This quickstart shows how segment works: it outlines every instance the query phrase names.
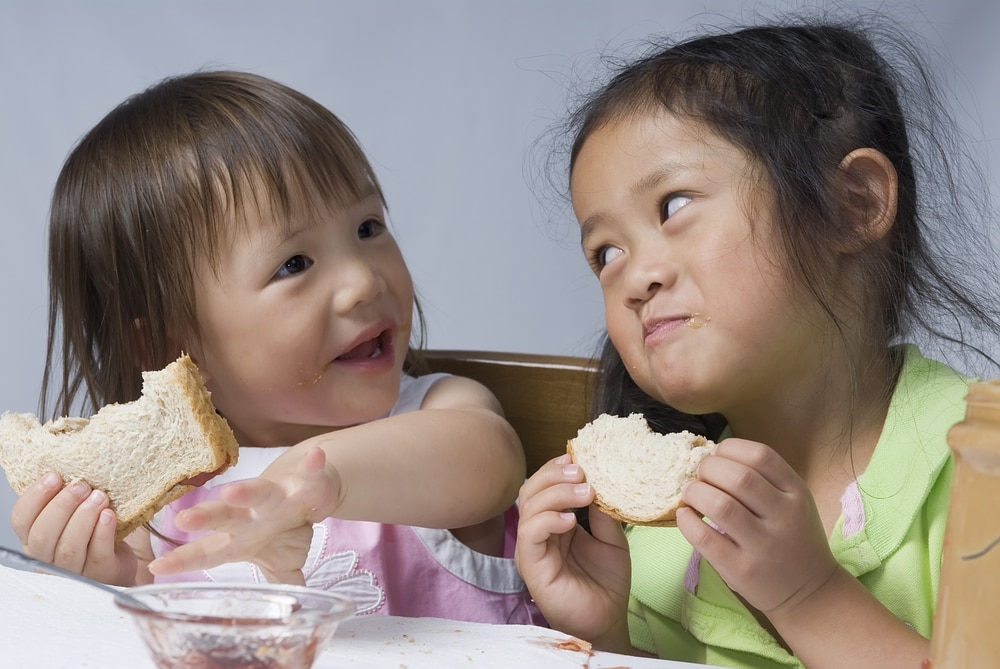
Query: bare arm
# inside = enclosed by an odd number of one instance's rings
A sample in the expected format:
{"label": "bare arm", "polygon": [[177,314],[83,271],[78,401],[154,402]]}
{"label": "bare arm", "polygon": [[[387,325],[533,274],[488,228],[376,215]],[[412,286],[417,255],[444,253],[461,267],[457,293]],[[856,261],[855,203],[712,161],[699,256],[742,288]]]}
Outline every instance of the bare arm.
{"label": "bare arm", "polygon": [[810,669],[837,669],[848,666],[860,669],[912,669],[921,667],[930,654],[930,642],[897,618],[855,578],[840,566],[821,587],[800,601],[791,602],[766,614],[799,659]]}
{"label": "bare arm", "polygon": [[433,385],[421,409],[313,438],[294,447],[296,451],[318,445],[326,454],[327,467],[335,469],[341,482],[339,499],[323,516],[450,529],[474,524],[499,514],[512,504],[525,475],[524,453],[516,434],[502,416],[498,402],[484,386],[463,377],[448,377]]}
{"label": "bare arm", "polygon": [[311,534],[311,524],[328,517],[452,529],[480,523],[505,511],[513,502],[524,477],[524,457],[518,437],[501,415],[497,400],[484,386],[465,378],[448,377],[433,385],[420,410],[321,435],[294,446],[271,464],[259,478],[226,486],[217,499],[183,511],[176,518],[177,527],[188,532],[214,530],[211,534],[175,550],[150,565],[150,572],[161,576],[239,560],[250,560],[262,567],[270,580],[299,581]]}

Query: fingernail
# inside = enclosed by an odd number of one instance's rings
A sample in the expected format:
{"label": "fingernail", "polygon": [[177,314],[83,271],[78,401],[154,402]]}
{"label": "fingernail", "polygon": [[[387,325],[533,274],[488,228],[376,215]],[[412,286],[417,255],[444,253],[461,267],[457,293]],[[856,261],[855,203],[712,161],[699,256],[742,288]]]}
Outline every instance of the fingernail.
{"label": "fingernail", "polygon": [[71,485],[70,490],[71,494],[79,500],[82,501],[90,494],[91,490],[88,484],[82,481],[79,481]]}
{"label": "fingernail", "polygon": [[86,503],[93,506],[98,506],[102,505],[106,497],[104,492],[100,490],[93,490],[87,498]]}
{"label": "fingernail", "polygon": [[564,453],[556,458],[555,459],[556,464],[565,464],[571,462],[570,457],[568,453]]}
{"label": "fingernail", "polygon": [[62,480],[60,476],[52,471],[44,475],[41,480],[41,484],[45,490],[50,490],[58,487],[62,485]]}
{"label": "fingernail", "polygon": [[565,478],[574,478],[578,476],[580,472],[580,466],[575,464],[570,464],[562,467],[562,473]]}
{"label": "fingernail", "polygon": [[115,512],[110,509],[104,509],[101,513],[99,517],[99,523],[106,525],[113,525],[116,521],[116,516]]}
{"label": "fingernail", "polygon": [[581,483],[583,484],[578,484],[573,487],[573,491],[576,496],[580,497],[584,497],[588,495],[590,491],[590,483]]}

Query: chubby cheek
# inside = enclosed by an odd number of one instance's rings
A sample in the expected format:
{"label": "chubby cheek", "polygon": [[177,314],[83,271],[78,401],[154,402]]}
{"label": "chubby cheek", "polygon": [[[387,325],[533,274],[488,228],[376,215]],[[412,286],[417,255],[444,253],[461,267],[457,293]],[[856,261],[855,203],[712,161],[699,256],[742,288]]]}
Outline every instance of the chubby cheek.
{"label": "chubby cheek", "polygon": [[666,368],[667,362],[646,350],[643,331],[638,322],[629,322],[628,318],[618,319],[611,317],[606,322],[609,337],[618,352],[626,371],[640,389],[651,397],[661,402],[666,402],[664,395],[664,388],[669,386],[673,375]]}
{"label": "chubby cheek", "polygon": [[606,326],[609,337],[627,370],[632,377],[646,368],[645,349],[642,328],[636,323],[629,322],[627,315],[609,312],[606,319]]}

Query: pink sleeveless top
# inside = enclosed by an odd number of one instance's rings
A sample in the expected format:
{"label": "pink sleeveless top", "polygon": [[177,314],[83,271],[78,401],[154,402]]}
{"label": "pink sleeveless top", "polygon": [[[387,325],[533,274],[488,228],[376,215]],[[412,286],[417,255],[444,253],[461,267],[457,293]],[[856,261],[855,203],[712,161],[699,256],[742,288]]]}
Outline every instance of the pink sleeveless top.
{"label": "pink sleeveless top", "polygon": [[[307,586],[342,593],[356,602],[357,613],[417,617],[426,616],[478,622],[546,625],[514,566],[513,553],[518,513],[515,504],[505,514],[505,538],[503,558],[478,553],[457,540],[448,530],[329,518],[314,525],[313,540],[303,571]],[[177,512],[218,496],[218,489],[226,483],[256,477],[287,448],[240,447],[239,463],[201,487],[194,489],[159,512],[151,523],[158,533],[184,544],[202,535],[180,532],[173,523]],[[212,569],[161,578],[156,581],[213,581],[266,582],[261,570],[248,562],[224,564]],[[430,386],[444,375],[432,374],[416,378],[403,376],[399,399],[389,416],[419,409]],[[174,546],[152,534],[153,552],[158,557]]]}

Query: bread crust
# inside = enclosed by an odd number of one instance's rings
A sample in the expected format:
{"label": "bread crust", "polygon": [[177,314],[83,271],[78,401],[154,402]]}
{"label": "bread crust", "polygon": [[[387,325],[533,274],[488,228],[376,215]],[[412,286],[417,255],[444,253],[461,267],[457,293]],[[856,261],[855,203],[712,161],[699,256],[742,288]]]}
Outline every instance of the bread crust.
{"label": "bread crust", "polygon": [[139,526],[151,520],[162,507],[177,499],[194,487],[184,482],[202,474],[220,473],[238,460],[238,443],[226,420],[217,413],[196,366],[189,356],[183,355],[162,370],[143,373],[143,394],[132,403],[106,405],[90,418],[58,418],[41,425],[35,415],[6,412],[0,418],[0,463],[12,488],[19,494],[47,471],[57,471],[66,485],[81,480],[108,494],[110,505],[118,517],[115,540],[116,545]]}

